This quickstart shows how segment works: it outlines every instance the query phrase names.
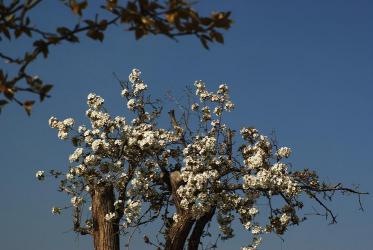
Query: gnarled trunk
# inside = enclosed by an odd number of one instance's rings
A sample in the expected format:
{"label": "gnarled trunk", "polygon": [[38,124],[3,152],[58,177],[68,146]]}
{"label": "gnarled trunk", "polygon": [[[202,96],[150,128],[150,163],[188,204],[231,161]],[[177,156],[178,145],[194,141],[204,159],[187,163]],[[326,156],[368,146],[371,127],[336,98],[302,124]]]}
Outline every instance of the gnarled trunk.
{"label": "gnarled trunk", "polygon": [[202,235],[204,231],[206,224],[210,222],[215,212],[215,208],[213,208],[207,213],[196,221],[196,222],[190,237],[189,236],[188,250],[198,250],[198,249]]}
{"label": "gnarled trunk", "polygon": [[199,243],[204,230],[205,226],[211,219],[214,214],[215,210],[213,207],[209,212],[197,220],[193,218],[189,211],[181,207],[180,203],[182,199],[178,194],[177,190],[180,186],[182,182],[181,176],[179,171],[175,171],[169,174],[169,186],[171,190],[172,194],[173,201],[175,205],[178,217],[177,221],[173,222],[168,229],[166,235],[166,239],[165,250],[183,250],[186,243],[189,235],[194,225],[195,225],[189,239],[188,250],[198,250]]}
{"label": "gnarled trunk", "polygon": [[94,249],[97,250],[119,250],[119,227],[118,223],[110,223],[105,220],[105,216],[106,214],[114,211],[114,205],[115,199],[113,187],[109,185],[96,185],[92,193],[92,211],[93,227]]}
{"label": "gnarled trunk", "polygon": [[194,223],[194,220],[187,214],[182,214],[184,215],[180,215],[177,222],[174,222],[167,232],[165,250],[181,250],[183,249],[188,236],[192,227]]}

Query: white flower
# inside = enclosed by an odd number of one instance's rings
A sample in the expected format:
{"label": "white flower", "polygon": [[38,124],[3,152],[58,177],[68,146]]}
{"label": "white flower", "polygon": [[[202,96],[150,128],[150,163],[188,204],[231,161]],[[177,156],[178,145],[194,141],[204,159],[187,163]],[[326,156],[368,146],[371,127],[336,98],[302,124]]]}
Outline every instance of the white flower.
{"label": "white flower", "polygon": [[221,84],[219,87],[218,91],[216,92],[219,94],[226,94],[228,90],[228,88],[227,84]]}
{"label": "white flower", "polygon": [[62,140],[64,140],[68,138],[68,132],[64,130],[59,130],[58,133],[58,137]]}
{"label": "white flower", "polygon": [[228,100],[225,104],[224,108],[228,111],[232,111],[234,109],[234,105],[233,102],[229,101]]}
{"label": "white flower", "polygon": [[72,162],[77,161],[82,154],[83,152],[83,148],[77,148],[74,152],[74,153],[69,156],[69,161]]}
{"label": "white flower", "polygon": [[130,99],[127,103],[127,107],[129,110],[133,110],[135,107],[136,106],[135,99]]}
{"label": "white flower", "polygon": [[211,125],[212,127],[216,127],[220,125],[220,121],[218,120],[213,120],[212,122],[211,120]]}
{"label": "white flower", "polygon": [[263,157],[259,150],[257,153],[250,157],[246,159],[246,163],[250,166],[248,167],[255,168],[260,168],[258,167],[262,166],[263,162]]}
{"label": "white flower", "polygon": [[147,85],[141,82],[142,83],[139,83],[134,85],[134,95],[136,95],[136,96],[143,91],[147,89]]}
{"label": "white flower", "polygon": [[122,200],[116,200],[114,203],[114,207],[116,207],[116,208],[120,206],[123,202]]}
{"label": "white flower", "polygon": [[292,152],[290,148],[286,147],[282,147],[277,150],[277,155],[281,158],[288,158],[291,154]]}
{"label": "white flower", "polygon": [[179,219],[179,217],[177,213],[174,213],[173,215],[173,219],[174,223],[177,223]]}
{"label": "white flower", "polygon": [[66,175],[66,179],[69,180],[70,180],[74,179],[74,175],[70,173],[67,173]]}
{"label": "white flower", "polygon": [[256,248],[252,247],[241,247],[241,250],[256,250]]}
{"label": "white flower", "polygon": [[124,88],[121,93],[122,96],[125,97],[123,96],[128,96],[129,94],[129,93],[128,89]]}
{"label": "white flower", "polygon": [[45,176],[44,171],[40,170],[36,172],[36,178],[41,181],[45,179]]}
{"label": "white flower", "polygon": [[95,110],[99,109],[103,104],[104,103],[104,99],[102,97],[98,96],[94,93],[90,93],[87,97],[87,103],[89,107]]}
{"label": "white flower", "polygon": [[78,132],[80,133],[84,133],[87,129],[84,125],[78,127]]}
{"label": "white flower", "polygon": [[68,118],[64,120],[63,123],[65,126],[73,126],[74,122],[74,119],[72,118]]}
{"label": "white flower", "polygon": [[199,108],[199,104],[198,103],[194,103],[191,105],[191,109],[194,111],[198,110]]}
{"label": "white flower", "polygon": [[59,120],[58,122],[58,119],[56,117],[52,116],[48,121],[49,126],[52,128],[57,128]]}
{"label": "white flower", "polygon": [[84,163],[89,166],[93,166],[97,164],[98,164],[98,163],[100,159],[98,156],[94,155],[88,155],[86,158],[85,156]]}
{"label": "white flower", "polygon": [[213,110],[214,114],[216,114],[217,116],[221,116],[222,115],[222,111],[221,107],[215,107],[214,112]]}
{"label": "white flower", "polygon": [[254,228],[253,226],[251,230],[252,234],[254,234],[255,235],[261,233],[262,229],[262,228],[258,226],[254,226]]}
{"label": "white flower", "polygon": [[111,212],[105,215],[105,220],[107,221],[111,221],[117,217],[115,216],[117,216],[115,212]]}
{"label": "white flower", "polygon": [[249,209],[249,214],[252,215],[252,216],[257,214],[258,213],[258,209],[254,207],[253,207]]}
{"label": "white flower", "polygon": [[52,214],[56,215],[61,213],[61,208],[57,207],[52,207]]}
{"label": "white flower", "polygon": [[71,198],[71,202],[74,207],[77,207],[83,203],[83,198],[78,196],[75,196]]}
{"label": "white flower", "polygon": [[133,83],[137,80],[138,80],[141,74],[141,71],[138,69],[134,68],[130,74],[129,76],[129,80],[132,84]]}
{"label": "white flower", "polygon": [[246,230],[250,229],[251,225],[251,222],[249,221],[243,224],[243,226],[244,226]]}
{"label": "white flower", "polygon": [[288,214],[285,213],[281,215],[280,220],[281,224],[286,225],[287,225],[291,218]]}

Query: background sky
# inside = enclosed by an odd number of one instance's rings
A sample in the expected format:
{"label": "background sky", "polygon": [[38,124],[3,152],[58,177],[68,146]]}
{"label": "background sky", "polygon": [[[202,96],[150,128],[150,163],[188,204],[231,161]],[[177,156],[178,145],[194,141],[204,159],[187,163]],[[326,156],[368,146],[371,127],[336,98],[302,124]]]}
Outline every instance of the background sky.
{"label": "background sky", "polygon": [[[210,88],[214,89],[222,82],[228,83],[237,109],[230,115],[231,123],[237,128],[245,125],[257,127],[262,132],[269,135],[274,129],[280,144],[290,146],[293,150],[291,161],[296,169],[307,167],[317,170],[322,179],[349,184],[360,184],[361,190],[372,193],[373,161],[372,157],[373,127],[373,2],[368,0],[352,1],[343,0],[291,1],[205,0],[197,7],[207,14],[211,10],[231,10],[235,25],[225,34],[225,45],[212,46],[211,51],[204,50],[197,39],[184,37],[177,43],[164,37],[148,37],[136,42],[132,33],[121,32],[121,27],[110,29],[103,44],[86,39],[79,45],[65,45],[53,48],[47,60],[39,60],[31,69],[45,80],[54,84],[53,97],[36,106],[30,118],[16,104],[6,107],[0,117],[0,151],[1,163],[0,186],[0,248],[6,250],[34,249],[39,250],[92,249],[90,237],[77,237],[72,231],[70,215],[52,216],[50,210],[53,205],[62,205],[68,202],[67,197],[57,192],[57,182],[51,179],[39,184],[35,179],[35,172],[40,169],[65,169],[68,164],[68,156],[74,148],[68,143],[58,140],[56,132],[48,127],[48,118],[53,115],[60,118],[73,117],[79,122],[83,120],[87,93],[95,92],[105,98],[106,106],[113,115],[123,114],[125,108],[120,95],[120,88],[113,76],[113,72],[125,80],[133,67],[140,68],[153,96],[164,98],[166,90],[172,90],[176,97],[182,95],[183,88],[199,79],[203,79]],[[364,212],[359,212],[356,197],[338,197],[331,206],[338,215],[338,225],[328,225],[324,218],[312,216],[300,226],[291,228],[284,236],[284,243],[278,236],[268,236],[260,249],[287,250],[311,250],[316,249],[337,250],[368,250],[373,244],[372,230],[373,220],[373,199],[370,195],[363,198]],[[61,7],[59,1],[46,1],[34,14],[39,23],[47,26],[61,23],[70,13]],[[220,244],[220,249],[237,249],[249,241],[247,234],[238,232],[236,238]],[[0,50],[14,51],[26,48],[26,43],[18,42],[17,47],[4,43],[0,44]],[[136,239],[132,249],[143,249],[143,243]],[[310,203],[305,212],[313,212]]]}

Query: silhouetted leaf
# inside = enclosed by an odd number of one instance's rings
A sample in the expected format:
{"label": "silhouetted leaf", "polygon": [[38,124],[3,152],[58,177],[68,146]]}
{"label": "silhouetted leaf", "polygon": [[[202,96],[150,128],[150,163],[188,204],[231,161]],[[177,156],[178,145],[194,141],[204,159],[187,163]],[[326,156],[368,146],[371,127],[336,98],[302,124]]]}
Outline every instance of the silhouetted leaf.
{"label": "silhouetted leaf", "polygon": [[96,29],[91,29],[87,32],[87,36],[93,39],[94,40],[100,40],[102,42],[104,38],[104,33],[100,31],[99,31]]}
{"label": "silhouetted leaf", "polygon": [[40,101],[43,101],[49,92],[53,87],[53,85],[47,84],[43,86],[40,91]]}
{"label": "silhouetted leaf", "polygon": [[76,14],[80,16],[82,16],[82,10],[83,10],[88,7],[88,2],[86,1],[80,2],[82,3],[78,3],[74,1],[71,4],[71,10]]}
{"label": "silhouetted leaf", "polygon": [[135,36],[136,40],[138,40],[145,35],[145,31],[142,29],[136,29],[135,32]]}
{"label": "silhouetted leaf", "polygon": [[224,42],[224,38],[222,34],[218,32],[211,32],[211,35],[212,39],[213,39],[219,43],[223,44]]}
{"label": "silhouetted leaf", "polygon": [[24,102],[23,105],[23,106],[25,110],[29,116],[31,115],[31,111],[33,106],[35,102],[36,101],[28,100]]}
{"label": "silhouetted leaf", "polygon": [[207,43],[208,43],[207,39],[203,37],[201,37],[200,40],[202,44],[205,49],[209,49],[209,47]]}
{"label": "silhouetted leaf", "polygon": [[0,102],[0,115],[2,110],[2,108],[9,102],[3,99],[1,99]]}

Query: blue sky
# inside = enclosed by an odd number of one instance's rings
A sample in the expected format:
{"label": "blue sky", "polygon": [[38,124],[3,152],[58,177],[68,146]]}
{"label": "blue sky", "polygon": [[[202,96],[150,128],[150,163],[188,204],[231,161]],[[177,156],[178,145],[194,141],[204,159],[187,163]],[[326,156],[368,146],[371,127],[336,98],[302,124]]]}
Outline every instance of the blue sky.
{"label": "blue sky", "polygon": [[[2,224],[0,231],[1,248],[9,250],[34,249],[42,250],[91,249],[90,238],[78,237],[71,231],[72,225],[69,215],[55,217],[50,214],[51,206],[64,204],[68,199],[56,191],[58,184],[51,179],[41,184],[33,178],[37,169],[64,169],[68,163],[68,155],[73,149],[70,144],[58,140],[55,131],[49,128],[47,122],[50,116],[73,117],[82,122],[86,107],[85,100],[88,93],[95,92],[105,98],[107,108],[114,114],[122,114],[125,109],[121,99],[119,86],[113,77],[113,71],[124,80],[132,68],[139,67],[154,96],[164,98],[165,91],[170,90],[179,97],[184,87],[199,79],[203,80],[212,88],[223,82],[228,83],[237,109],[230,115],[231,123],[237,128],[245,125],[254,126],[267,135],[275,130],[280,143],[293,148],[292,162],[295,168],[309,167],[318,171],[321,177],[327,180],[349,184],[360,184],[361,190],[372,192],[373,160],[372,155],[373,129],[373,1],[350,1],[272,1],[224,0],[210,1],[204,0],[198,7],[204,12],[223,9],[233,11],[234,26],[225,33],[225,46],[216,45],[206,52],[196,39],[184,37],[177,43],[162,37],[148,37],[136,42],[132,33],[121,32],[121,27],[113,28],[109,32],[103,45],[83,38],[80,45],[64,45],[52,50],[48,60],[40,60],[31,68],[34,72],[55,85],[52,93],[53,97],[36,106],[32,116],[28,118],[21,109],[14,105],[8,106],[0,116],[0,155],[2,162],[2,173],[0,177],[0,220]],[[369,249],[373,244],[371,234],[373,199],[371,194],[363,198],[364,212],[359,212],[356,197],[338,197],[331,206],[338,215],[338,224],[330,226],[323,218],[310,216],[309,220],[287,232],[283,242],[276,236],[267,236],[261,249],[296,250],[326,249],[330,250]],[[34,13],[38,22],[46,26],[62,22],[68,12],[61,11],[58,1],[49,1]],[[221,244],[221,249],[236,249],[249,240],[245,234],[237,232],[237,238]],[[16,47],[0,43],[1,50],[13,51],[26,48],[26,44],[20,41]],[[142,249],[142,244],[135,240],[133,249]],[[304,211],[313,211],[311,205]]]}

